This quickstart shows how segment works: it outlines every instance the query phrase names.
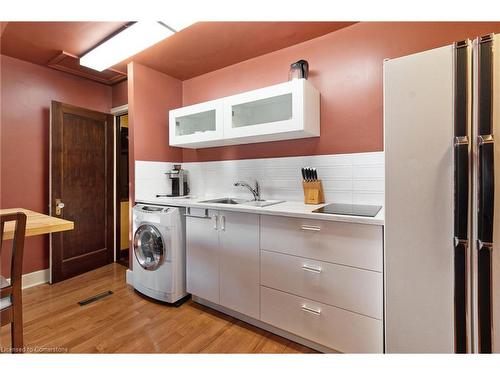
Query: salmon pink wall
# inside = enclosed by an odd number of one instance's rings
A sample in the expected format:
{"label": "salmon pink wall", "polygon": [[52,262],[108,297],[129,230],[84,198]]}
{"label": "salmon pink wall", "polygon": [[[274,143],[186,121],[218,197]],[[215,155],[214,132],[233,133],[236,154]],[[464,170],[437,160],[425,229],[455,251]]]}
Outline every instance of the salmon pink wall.
{"label": "salmon pink wall", "polygon": [[8,23],[9,22],[0,22],[0,36],[2,35]]}
{"label": "salmon pink wall", "polygon": [[383,58],[392,58],[445,45],[463,39],[494,32],[500,32],[500,22],[488,23],[380,23],[362,22],[308,41],[187,80],[183,82],[183,106],[193,104],[286,81],[290,64],[300,59],[308,60],[310,67],[310,81],[321,92],[321,137],[304,139],[192,150],[183,149],[183,162],[198,161],[327,154],[378,151],[383,150]]}
{"label": "salmon pink wall", "polygon": [[128,103],[128,85],[127,80],[125,80],[113,86],[112,87],[112,107],[118,107],[124,105]]}
{"label": "salmon pink wall", "polygon": [[168,110],[182,106],[182,81],[137,63],[132,62],[128,66],[128,85],[129,119],[132,135],[135,160],[166,161],[180,161],[182,156],[181,149],[168,146]]}
{"label": "salmon pink wall", "polygon": [[[49,110],[51,101],[54,100],[103,112],[109,112],[111,105],[111,87],[78,77],[6,56],[1,55],[1,88],[0,159],[1,163],[0,186],[0,208],[21,207],[48,214],[49,174]],[[25,250],[23,272],[28,273],[49,267],[48,252],[48,235],[28,237],[25,244]],[[4,261],[2,265],[2,273],[6,272],[8,264]]]}

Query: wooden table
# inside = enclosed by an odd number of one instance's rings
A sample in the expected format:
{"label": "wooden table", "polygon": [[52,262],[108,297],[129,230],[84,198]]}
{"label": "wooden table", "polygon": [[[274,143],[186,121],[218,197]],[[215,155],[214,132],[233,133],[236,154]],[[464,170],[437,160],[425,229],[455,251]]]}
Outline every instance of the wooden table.
{"label": "wooden table", "polygon": [[[10,209],[0,209],[0,214],[5,214],[19,212],[25,213],[27,217],[26,230],[25,236],[32,236],[64,231],[70,230],[74,229],[74,222],[46,215],[33,211],[21,208],[12,208]],[[3,239],[5,240],[12,239],[14,234],[14,222],[7,222],[5,225]]]}

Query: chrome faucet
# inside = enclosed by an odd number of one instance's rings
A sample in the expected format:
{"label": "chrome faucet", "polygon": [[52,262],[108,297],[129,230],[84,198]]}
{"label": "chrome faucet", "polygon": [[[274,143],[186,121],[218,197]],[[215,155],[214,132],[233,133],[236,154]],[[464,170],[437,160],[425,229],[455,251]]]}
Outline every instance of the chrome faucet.
{"label": "chrome faucet", "polygon": [[254,201],[259,201],[261,200],[260,195],[260,189],[258,181],[255,181],[255,188],[253,188],[247,183],[243,181],[238,181],[234,183],[234,186],[240,186],[245,187],[250,190],[254,197]]}

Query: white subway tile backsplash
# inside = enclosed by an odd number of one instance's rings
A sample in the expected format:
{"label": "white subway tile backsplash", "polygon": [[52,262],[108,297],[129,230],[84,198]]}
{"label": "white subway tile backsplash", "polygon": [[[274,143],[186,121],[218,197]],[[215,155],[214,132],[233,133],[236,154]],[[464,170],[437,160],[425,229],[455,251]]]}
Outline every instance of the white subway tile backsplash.
{"label": "white subway tile backsplash", "polygon": [[318,177],[322,179],[329,178],[335,179],[338,178],[352,178],[353,169],[352,165],[333,166],[329,166],[323,165],[324,166],[315,167],[318,171]]}
{"label": "white subway tile backsplash", "polygon": [[148,200],[155,199],[157,194],[171,194],[171,188],[168,183],[168,177],[164,174],[173,168],[173,163],[166,162],[146,161],[135,161],[135,194],[136,200]]}
{"label": "white subway tile backsplash", "polygon": [[361,165],[384,164],[384,153],[382,152],[368,152],[366,153],[362,153],[352,154],[353,156],[353,165]]}
{"label": "white subway tile backsplash", "polygon": [[150,178],[136,179],[135,194],[137,200],[148,200],[156,198],[157,194],[171,194],[171,187],[167,183],[166,177],[163,178]]}
{"label": "white subway tile backsplash", "polygon": [[383,205],[384,203],[384,194],[383,192],[379,193],[371,192],[353,192],[352,203],[355,204],[362,204]]}
{"label": "white subway tile backsplash", "polygon": [[135,175],[136,179],[153,178],[158,178],[163,177],[165,173],[173,168],[173,163],[169,163],[152,161],[136,161],[135,166]]}
{"label": "white subway tile backsplash", "polygon": [[352,191],[353,189],[353,183],[352,179],[346,178],[323,178],[322,181],[324,191]]}
{"label": "white subway tile backsplash", "polygon": [[353,193],[350,191],[325,191],[325,198],[327,202],[329,202],[351,204],[353,203]]}
{"label": "white subway tile backsplash", "polygon": [[353,177],[356,178],[384,178],[385,171],[384,164],[375,164],[371,165],[357,165],[353,166]]}
{"label": "white subway tile backsplash", "polygon": [[380,192],[384,193],[384,180],[382,179],[354,179],[352,182],[352,190],[355,191],[371,192],[375,192],[379,193]]}
{"label": "white subway tile backsplash", "polygon": [[[367,153],[326,155],[274,158],[182,163],[183,169],[187,169],[191,195],[204,196],[217,196],[250,197],[250,193],[246,189],[232,186],[236,180],[245,180],[252,184],[257,179],[260,184],[263,198],[296,201],[303,201],[302,180],[300,172],[301,167],[310,167],[317,168],[319,176],[322,180],[327,202],[370,204],[383,204],[384,198],[384,157],[383,152],[371,152]],[[171,193],[167,177],[163,174],[174,166],[171,162],[161,162],[136,161],[136,200],[145,200],[154,199],[156,194]]]}

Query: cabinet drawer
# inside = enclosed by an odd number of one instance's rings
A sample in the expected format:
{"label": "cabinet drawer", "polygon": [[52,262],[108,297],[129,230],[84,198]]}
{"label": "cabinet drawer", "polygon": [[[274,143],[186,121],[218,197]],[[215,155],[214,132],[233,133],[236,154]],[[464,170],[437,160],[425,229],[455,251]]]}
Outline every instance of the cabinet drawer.
{"label": "cabinet drawer", "polygon": [[383,254],[383,247],[382,226],[336,222],[283,217],[267,215],[262,215],[260,228],[261,236],[261,249],[266,250],[280,252],[312,259],[341,264],[378,271],[382,272]]}
{"label": "cabinet drawer", "polygon": [[261,320],[276,327],[327,347],[346,353],[383,353],[383,328],[382,321],[316,302],[289,294],[264,287],[261,287]]}
{"label": "cabinet drawer", "polygon": [[329,263],[261,250],[261,284],[268,287],[291,293],[310,299],[328,304],[379,319],[383,319],[383,286],[382,273]]}

